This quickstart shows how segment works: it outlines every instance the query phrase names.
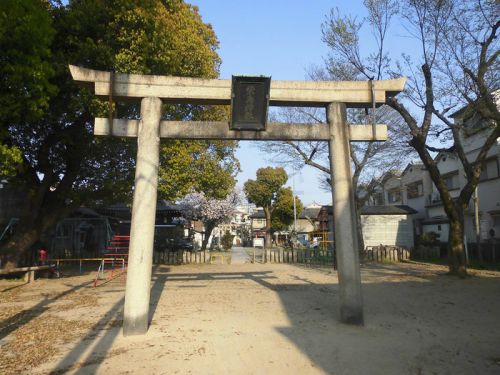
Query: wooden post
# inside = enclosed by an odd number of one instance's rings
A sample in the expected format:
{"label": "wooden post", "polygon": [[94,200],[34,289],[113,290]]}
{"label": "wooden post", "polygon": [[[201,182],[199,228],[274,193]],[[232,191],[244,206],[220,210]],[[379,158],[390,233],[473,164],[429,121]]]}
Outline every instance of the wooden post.
{"label": "wooden post", "polygon": [[333,183],[332,202],[334,215],[336,248],[338,256],[338,268],[340,308],[341,321],[348,324],[363,325],[364,321],[363,314],[363,306],[361,290],[361,281],[359,261],[359,248],[356,227],[357,223],[351,172],[351,164],[348,128],[346,122],[346,106],[342,103],[330,103],[327,108],[327,116],[330,132],[330,142],[329,140],[331,179]]}
{"label": "wooden post", "polygon": [[24,281],[25,283],[29,283],[33,281],[34,281],[35,277],[35,271],[33,270],[28,270],[24,275]]}

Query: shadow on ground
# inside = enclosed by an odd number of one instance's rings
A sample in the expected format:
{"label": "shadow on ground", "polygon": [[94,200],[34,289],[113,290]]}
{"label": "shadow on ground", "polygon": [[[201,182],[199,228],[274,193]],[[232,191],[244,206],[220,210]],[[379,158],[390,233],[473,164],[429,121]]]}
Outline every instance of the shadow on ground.
{"label": "shadow on ground", "polygon": [[[43,300],[28,309],[24,309],[10,318],[0,322],[0,340],[4,338],[21,326],[26,324],[32,320],[37,318],[49,309],[49,305],[66,296],[90,285],[93,281],[89,281],[75,286],[50,298],[46,296]],[[6,292],[16,287],[5,289],[1,292]],[[18,285],[17,287],[21,287],[27,284]]]}
{"label": "shadow on ground", "polygon": [[[290,324],[274,327],[284,338],[309,358],[314,367],[328,374],[382,374],[473,373],[492,374],[500,372],[498,319],[500,315],[500,283],[498,278],[475,278],[460,280],[441,275],[405,271],[393,266],[369,267],[370,276],[363,285],[366,324],[364,328],[339,324],[338,285],[333,283],[315,283],[312,278],[289,275],[291,282],[282,282],[271,268],[263,265],[264,270],[252,272],[226,272],[172,273],[170,268],[160,266],[155,269],[151,294],[150,322],[154,317],[162,293],[169,288],[169,281],[176,281],[174,288],[203,288],[207,281],[214,280],[230,283],[235,280],[248,280],[277,294]],[[96,371],[103,362],[114,355],[110,350],[121,329],[123,304],[123,297],[95,324],[89,332],[56,366],[52,374],[61,374],[74,369],[77,374],[89,373],[87,366],[92,365],[92,372]],[[287,265],[292,273],[295,267]]]}

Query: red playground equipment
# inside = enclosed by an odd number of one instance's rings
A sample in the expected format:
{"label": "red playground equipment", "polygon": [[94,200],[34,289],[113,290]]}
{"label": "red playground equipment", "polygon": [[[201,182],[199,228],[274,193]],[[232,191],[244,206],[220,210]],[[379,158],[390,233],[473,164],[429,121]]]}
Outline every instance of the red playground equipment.
{"label": "red playground equipment", "polygon": [[129,235],[114,235],[107,249],[109,252],[104,254],[104,256],[101,260],[93,285],[95,287],[102,285],[119,276],[126,272],[127,268],[130,237]]}

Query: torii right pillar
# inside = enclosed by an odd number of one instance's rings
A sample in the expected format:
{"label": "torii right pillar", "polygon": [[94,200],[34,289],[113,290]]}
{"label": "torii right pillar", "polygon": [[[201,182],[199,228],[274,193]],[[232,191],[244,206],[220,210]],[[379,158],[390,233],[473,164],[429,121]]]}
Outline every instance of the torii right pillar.
{"label": "torii right pillar", "polygon": [[359,249],[356,226],[356,211],[351,171],[350,142],[349,128],[346,122],[346,107],[344,103],[330,103],[327,108],[327,116],[330,132],[329,146],[330,156],[331,181],[333,182],[332,195],[334,226],[334,240],[337,259],[339,286],[340,318],[343,323],[358,325],[364,324],[359,257]]}

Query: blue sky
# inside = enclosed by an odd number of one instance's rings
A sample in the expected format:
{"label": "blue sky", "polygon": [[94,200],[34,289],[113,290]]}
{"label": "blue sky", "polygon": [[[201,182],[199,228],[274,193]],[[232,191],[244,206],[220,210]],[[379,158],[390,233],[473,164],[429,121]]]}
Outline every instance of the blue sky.
{"label": "blue sky", "polygon": [[[307,80],[307,69],[313,65],[321,65],[328,52],[326,45],[321,40],[321,23],[324,22],[331,9],[337,7],[343,13],[350,13],[362,18],[366,13],[361,0],[342,1],[338,0],[255,0],[251,1],[223,0],[186,0],[198,7],[204,22],[211,24],[220,42],[218,53],[222,57],[221,78],[229,78],[233,75],[267,75],[280,80]],[[331,194],[323,191],[319,187],[318,178],[322,173],[311,167],[304,167],[295,178],[296,192],[306,205],[315,201],[322,204],[331,204]],[[256,142],[240,142],[240,148],[237,154],[243,171],[238,175],[238,186],[242,186],[245,181],[255,177],[255,173],[258,168],[272,165],[271,155],[264,155],[257,147]],[[404,32],[400,27],[392,30],[391,50],[399,55],[400,49],[408,46],[408,39],[402,37]],[[374,41],[370,34],[366,32],[361,43],[369,46]]]}

